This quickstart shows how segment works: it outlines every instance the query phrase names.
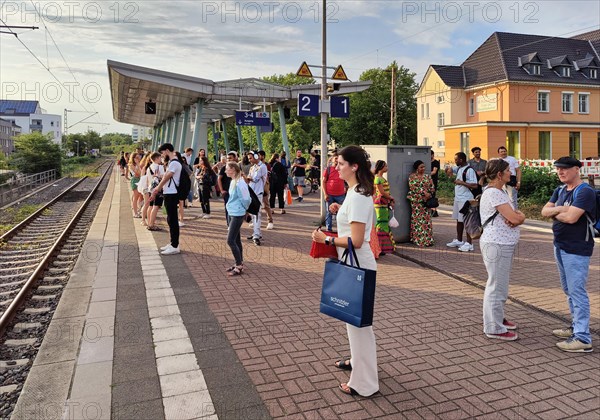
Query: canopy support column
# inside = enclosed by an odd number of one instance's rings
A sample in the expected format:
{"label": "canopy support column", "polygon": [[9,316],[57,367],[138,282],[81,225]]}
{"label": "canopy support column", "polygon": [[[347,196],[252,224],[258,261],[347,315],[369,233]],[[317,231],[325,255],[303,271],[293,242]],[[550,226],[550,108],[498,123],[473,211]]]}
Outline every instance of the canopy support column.
{"label": "canopy support column", "polygon": [[263,150],[262,143],[261,131],[261,127],[259,126],[254,127],[256,128],[257,144],[258,151]]}
{"label": "canopy support column", "polygon": [[197,153],[199,152],[199,142],[201,126],[201,121],[204,101],[200,98],[196,104],[196,109],[194,126],[194,130],[193,132],[191,148],[194,149],[194,152]]}
{"label": "canopy support column", "polygon": [[185,150],[186,146],[186,140],[187,134],[189,127],[188,128],[189,122],[189,118],[190,106],[185,106],[184,109],[182,128],[180,139],[180,153],[183,154]]}
{"label": "canopy support column", "polygon": [[285,121],[284,110],[283,104],[279,103],[278,108],[279,119],[281,128],[281,134],[283,146],[285,152],[288,160],[291,158],[291,154],[290,154],[288,137],[287,133],[287,129]]}
{"label": "canopy support column", "polygon": [[225,120],[222,120],[220,121],[223,134],[223,136],[225,147],[226,154],[230,152],[231,151],[229,145],[227,133],[226,128]]}

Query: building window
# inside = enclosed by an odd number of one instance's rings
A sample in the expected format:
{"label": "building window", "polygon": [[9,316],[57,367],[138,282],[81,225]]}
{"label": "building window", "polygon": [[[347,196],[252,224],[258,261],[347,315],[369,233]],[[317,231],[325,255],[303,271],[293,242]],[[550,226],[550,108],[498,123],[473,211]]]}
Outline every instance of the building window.
{"label": "building window", "polygon": [[430,118],[429,109],[429,103],[426,103],[425,106],[425,118],[428,119]]}
{"label": "building window", "polygon": [[445,120],[444,113],[438,113],[437,123],[438,127],[443,127],[444,125]]}
{"label": "building window", "polygon": [[581,159],[581,133],[579,132],[569,132],[569,156],[577,159]]}
{"label": "building window", "polygon": [[587,93],[580,93],[578,96],[578,112],[584,114],[588,114],[589,112],[589,94]]}
{"label": "building window", "polygon": [[551,131],[539,131],[539,159],[546,160],[550,160],[552,155],[551,152]]}
{"label": "building window", "polygon": [[530,68],[531,68],[531,74],[536,75],[540,75],[541,73],[541,66],[538,64],[532,64]]}
{"label": "building window", "polygon": [[597,79],[597,69],[590,69],[589,72],[589,78],[592,79]]}
{"label": "building window", "polygon": [[423,140],[423,145],[425,146],[429,146],[429,141],[428,137],[424,137]]}
{"label": "building window", "polygon": [[[438,148],[445,148],[445,141],[443,140],[438,140],[437,144],[438,146]],[[600,132],[599,134],[599,146],[600,144]]]}
{"label": "building window", "polygon": [[460,150],[466,154],[468,157],[470,148],[469,144],[470,134],[469,132],[461,132],[460,135]]}
{"label": "building window", "polygon": [[573,98],[573,93],[562,93],[562,112],[565,113],[572,113],[573,111],[573,103],[572,105]]}
{"label": "building window", "polygon": [[445,101],[445,99],[443,95],[440,95],[436,97],[436,102],[439,103],[444,103]]}
{"label": "building window", "polygon": [[513,156],[517,159],[520,159],[520,140],[519,131],[506,131],[506,146],[509,156]]}
{"label": "building window", "polygon": [[538,112],[549,112],[550,93],[546,91],[539,91],[538,94]]}
{"label": "building window", "polygon": [[570,77],[570,67],[566,66],[562,66],[564,67],[561,67],[561,71],[560,75],[563,77]]}
{"label": "building window", "polygon": [[469,101],[469,116],[474,116],[475,112],[475,98],[470,98]]}
{"label": "building window", "polygon": [[425,104],[421,104],[421,119],[425,119]]}

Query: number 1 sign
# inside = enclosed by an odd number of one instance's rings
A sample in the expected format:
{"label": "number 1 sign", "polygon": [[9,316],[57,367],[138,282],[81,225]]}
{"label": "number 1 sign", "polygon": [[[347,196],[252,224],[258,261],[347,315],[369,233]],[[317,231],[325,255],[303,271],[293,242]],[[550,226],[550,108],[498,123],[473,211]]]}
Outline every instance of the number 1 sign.
{"label": "number 1 sign", "polygon": [[331,108],[330,113],[331,117],[336,118],[348,118],[350,111],[350,102],[349,97],[341,96],[332,96],[330,98]]}

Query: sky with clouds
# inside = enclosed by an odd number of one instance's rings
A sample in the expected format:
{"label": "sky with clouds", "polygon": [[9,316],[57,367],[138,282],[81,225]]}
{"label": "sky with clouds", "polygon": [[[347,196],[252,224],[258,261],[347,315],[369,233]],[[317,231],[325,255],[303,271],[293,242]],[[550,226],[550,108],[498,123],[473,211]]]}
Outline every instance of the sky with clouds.
{"label": "sky with clouds", "polygon": [[[88,121],[108,124],[77,124],[69,132],[83,132],[89,128],[102,132],[131,132],[131,126],[114,122],[106,61],[112,60],[210,79],[215,81],[295,72],[301,63],[321,64],[322,3],[318,1],[158,1],[20,1],[0,0],[0,25],[38,26],[39,30],[13,29],[19,36],[0,33],[0,67],[1,99],[39,100],[47,113],[62,114],[65,108],[75,111],[95,111],[99,114]],[[596,0],[572,1],[417,1],[340,0],[326,2],[328,66],[342,64],[349,78],[356,81],[366,69],[385,66],[395,60],[415,73],[419,83],[430,64],[458,65],[495,31],[567,37],[600,28],[600,3]],[[88,115],[83,113],[69,114],[69,124]]]}

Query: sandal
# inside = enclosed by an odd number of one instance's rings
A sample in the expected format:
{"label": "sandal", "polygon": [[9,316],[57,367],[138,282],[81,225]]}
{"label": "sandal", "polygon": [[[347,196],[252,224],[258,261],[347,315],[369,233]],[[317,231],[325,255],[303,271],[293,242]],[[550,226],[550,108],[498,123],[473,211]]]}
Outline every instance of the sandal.
{"label": "sandal", "polygon": [[352,366],[349,358],[345,360],[342,360],[336,361],[334,365],[338,368],[342,370],[348,370],[348,371],[352,370]]}
{"label": "sandal", "polygon": [[225,271],[227,272],[231,272],[238,268],[240,272],[243,271],[244,267],[244,265],[242,264],[238,266],[235,265],[230,267]]}
{"label": "sandal", "polygon": [[357,396],[359,396],[358,392],[357,392],[352,388],[347,385],[347,383],[344,383],[339,385],[339,389],[344,393],[348,395]]}
{"label": "sandal", "polygon": [[234,269],[233,270],[229,272],[229,276],[237,276],[242,274],[243,267],[241,270],[239,267],[234,267]]}

